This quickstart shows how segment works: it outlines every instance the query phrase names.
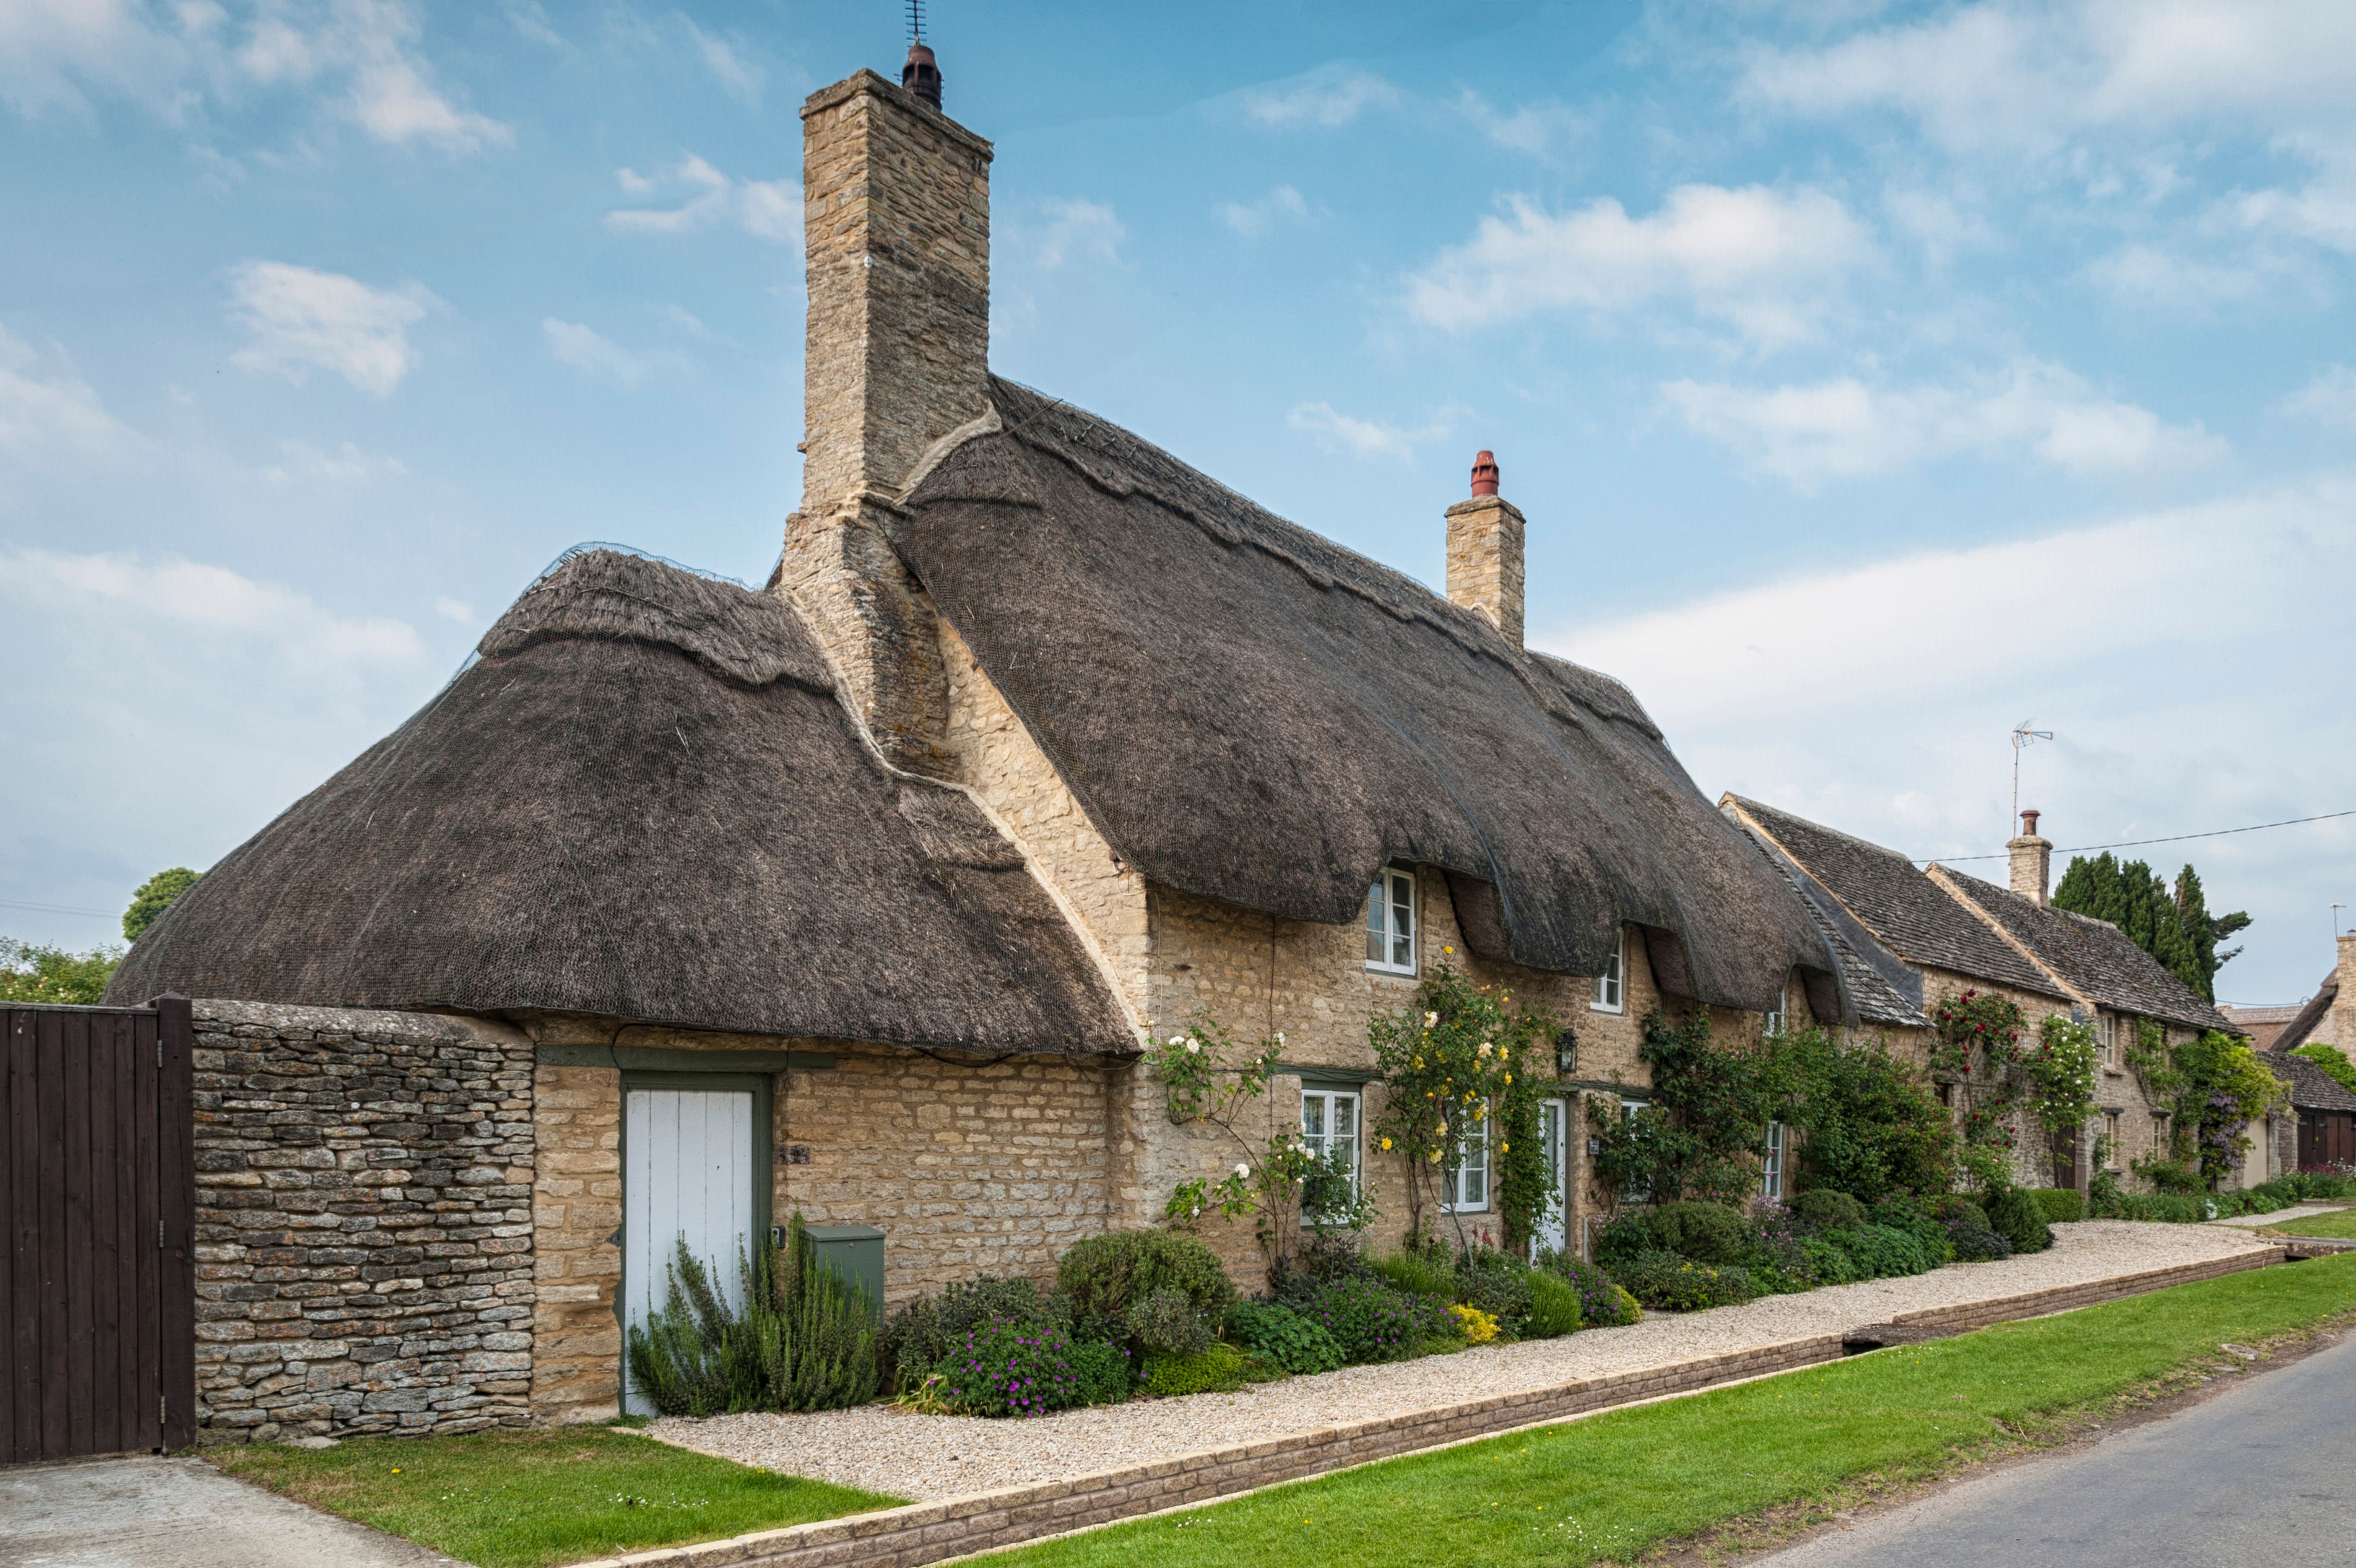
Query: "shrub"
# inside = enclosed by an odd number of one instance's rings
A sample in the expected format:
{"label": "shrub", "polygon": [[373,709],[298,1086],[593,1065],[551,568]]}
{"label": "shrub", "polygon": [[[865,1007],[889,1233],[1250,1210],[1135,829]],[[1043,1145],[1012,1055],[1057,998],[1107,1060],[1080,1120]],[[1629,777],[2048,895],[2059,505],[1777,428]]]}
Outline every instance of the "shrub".
{"label": "shrub", "polygon": [[1643,1315],[1634,1298],[1611,1280],[1604,1270],[1565,1251],[1550,1251],[1541,1255],[1539,1266],[1567,1282],[1579,1297],[1581,1326],[1590,1327],[1614,1326],[1639,1322]]}
{"label": "shrub", "polygon": [[1556,1273],[1541,1270],[1532,1270],[1527,1279],[1531,1305],[1522,1332],[1526,1338],[1548,1338],[1574,1333],[1582,1326],[1583,1317],[1578,1291]]}
{"label": "shrub", "polygon": [[2010,1242],[1988,1227],[1983,1220],[1976,1220],[1965,1215],[1947,1221],[1947,1233],[1956,1259],[1965,1262],[1998,1261],[2014,1255]]}
{"label": "shrub", "polygon": [[1815,1189],[1799,1194],[1793,1206],[1794,1216],[1804,1224],[1819,1230],[1854,1228],[1867,1221],[1866,1206],[1849,1194],[1830,1189]]}
{"label": "shrub", "polygon": [[1984,1229],[1988,1229],[1987,1216],[1981,1205],[1965,1197],[1955,1195],[1942,1199],[1933,1209],[1934,1216],[1945,1224],[1960,1219],[1967,1220]]}
{"label": "shrub", "polygon": [[1908,1231],[1882,1224],[1869,1223],[1843,1230],[1824,1232],[1821,1239],[1834,1242],[1849,1255],[1858,1280],[1919,1274],[1939,1266],[1944,1260],[1944,1239],[1942,1235],[1937,1251]]}
{"label": "shrub", "polygon": [[1849,1250],[1841,1243],[1841,1232],[1827,1231],[1812,1234],[1802,1239],[1800,1245],[1811,1276],[1819,1284],[1833,1285],[1853,1283],[1864,1277]]}
{"label": "shrub", "polygon": [[1622,1215],[1599,1233],[1594,1248],[1597,1261],[1608,1268],[1650,1251],[1664,1251],[1708,1263],[1731,1262],[1743,1252],[1748,1240],[1741,1215],[1723,1205],[1696,1201],[1681,1201]]}
{"label": "shrub", "polygon": [[1058,1262],[1058,1282],[1076,1322],[1100,1320],[1125,1323],[1130,1307],[1156,1290],[1166,1288],[1183,1292],[1206,1322],[1218,1323],[1237,1295],[1215,1253],[1198,1238],[1170,1230],[1151,1230],[1105,1234],[1082,1240],[1066,1251]]}
{"label": "shrub", "polygon": [[1224,1391],[1242,1386],[1248,1369],[1243,1353],[1232,1345],[1215,1341],[1200,1353],[1177,1357],[1162,1351],[1149,1351],[1144,1359],[1141,1381],[1145,1391],[1159,1397],[1173,1397],[1207,1391]]}
{"label": "shrub", "polygon": [[1229,1339],[1259,1359],[1290,1374],[1304,1375],[1337,1369],[1346,1363],[1343,1348],[1326,1330],[1282,1305],[1276,1303],[1241,1302],[1230,1309],[1225,1324]]}
{"label": "shrub", "polygon": [[1429,1329],[1439,1326],[1419,1305],[1430,1299],[1411,1296],[1376,1280],[1344,1277],[1311,1283],[1287,1303],[1301,1317],[1327,1333],[1352,1364],[1401,1359],[1415,1354]]}
{"label": "shrub", "polygon": [[1032,1279],[983,1276],[947,1286],[937,1295],[916,1297],[894,1315],[882,1334],[879,1349],[880,1361],[899,1391],[916,1390],[964,1339],[973,1326],[994,1318],[1046,1326],[1064,1322],[1066,1304],[1040,1293]]}
{"label": "shrub", "polygon": [[1373,1272],[1393,1288],[1412,1295],[1433,1296],[1444,1301],[1453,1298],[1456,1287],[1455,1275],[1445,1262],[1409,1249],[1371,1262]]}
{"label": "shrub", "polygon": [[1496,1320],[1501,1328],[1510,1336],[1520,1337],[1529,1318],[1531,1301],[1528,1264],[1514,1254],[1494,1249],[1475,1248],[1459,1260],[1452,1275],[1454,1301],[1476,1308]]}
{"label": "shrub", "polygon": [[626,1349],[634,1383],[663,1414],[705,1415],[726,1411],[803,1411],[846,1408],[874,1397],[879,1377],[873,1305],[863,1291],[819,1264],[798,1213],[795,1213],[783,1249],[765,1240],[752,1253],[738,1253],[742,1306],[733,1306],[713,1288],[709,1274],[680,1238],[669,1273],[665,1305],[627,1334]]}
{"label": "shrub", "polygon": [[1622,1284],[1644,1305],[1679,1311],[1691,1311],[1747,1301],[1756,1294],[1749,1271],[1738,1265],[1712,1266],[1663,1250],[1643,1253],[1617,1270]]}
{"label": "shrub", "polygon": [[1477,1346],[1491,1343],[1497,1338],[1500,1331],[1497,1320],[1491,1315],[1472,1306],[1460,1304],[1451,1306],[1448,1309],[1457,1326],[1458,1332],[1469,1345]]}
{"label": "shrub", "polygon": [[2052,1240],[2051,1229],[2039,1204],[2025,1188],[2008,1187],[1994,1197],[1986,1208],[1991,1229],[2007,1239],[2016,1253],[2038,1252],[2051,1246]]}
{"label": "shrub", "polygon": [[2202,1197],[2184,1194],[2115,1194],[2096,1208],[2096,1218],[2147,1221],[2196,1223],[2210,1218],[2212,1201]]}
{"label": "shrub", "polygon": [[1067,1332],[1060,1326],[993,1318],[975,1326],[939,1367],[941,1398],[958,1413],[988,1417],[1031,1417],[1082,1403],[1081,1381],[1073,1364],[1073,1347]]}
{"label": "shrub", "polygon": [[1089,1405],[1111,1404],[1125,1402],[1135,1389],[1134,1361],[1125,1348],[1102,1340],[1090,1340],[1074,1345],[1070,1357],[1079,1403]]}
{"label": "shrub", "polygon": [[1131,1338],[1149,1351],[1156,1350],[1182,1358],[1197,1355],[1206,1348],[1215,1336],[1184,1291],[1160,1285],[1131,1305],[1124,1323]]}
{"label": "shrub", "polygon": [[2029,1195],[2037,1204],[2045,1220],[2050,1224],[2075,1222],[2086,1218],[2085,1196],[2071,1188],[2038,1188],[2029,1189]]}
{"label": "shrub", "polygon": [[1949,1240],[1944,1224],[1927,1208],[1909,1196],[1891,1196],[1878,1199],[1869,1208],[1868,1223],[1890,1228],[1908,1234],[1922,1246],[1932,1268],[1942,1266],[1951,1258]]}

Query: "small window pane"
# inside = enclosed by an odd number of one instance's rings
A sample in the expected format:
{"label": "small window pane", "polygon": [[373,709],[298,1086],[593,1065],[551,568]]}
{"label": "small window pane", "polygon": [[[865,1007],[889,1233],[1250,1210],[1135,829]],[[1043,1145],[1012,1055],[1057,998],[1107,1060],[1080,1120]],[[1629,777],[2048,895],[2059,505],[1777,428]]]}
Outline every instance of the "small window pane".
{"label": "small window pane", "polygon": [[1387,948],[1386,897],[1382,882],[1378,880],[1370,887],[1366,913],[1366,958],[1368,962],[1376,963],[1384,962]]}

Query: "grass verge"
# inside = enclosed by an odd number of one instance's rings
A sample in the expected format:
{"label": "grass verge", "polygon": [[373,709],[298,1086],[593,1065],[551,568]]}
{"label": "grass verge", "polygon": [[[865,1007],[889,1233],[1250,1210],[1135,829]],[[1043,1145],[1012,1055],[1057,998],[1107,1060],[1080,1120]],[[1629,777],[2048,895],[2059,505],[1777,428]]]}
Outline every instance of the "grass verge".
{"label": "grass verge", "polygon": [[2336,1239],[2356,1240],[2356,1207],[2285,1221],[2264,1228],[2268,1231],[2278,1234]]}
{"label": "grass verge", "polygon": [[354,1439],[325,1451],[266,1444],[208,1450],[205,1456],[228,1474],[485,1568],[534,1568],[647,1547],[695,1542],[897,1505],[900,1499],[751,1468],[608,1428],[576,1427],[550,1431],[475,1434],[450,1437]]}
{"label": "grass verge", "polygon": [[1440,1568],[1451,1564],[1554,1564],[1629,1561],[1667,1547],[1747,1547],[1815,1522],[1817,1509],[1898,1489],[2014,1451],[2063,1441],[2083,1423],[2167,1395],[2243,1362],[2219,1347],[2286,1345],[2356,1312],[2356,1253],[2347,1257],[2250,1272],[1915,1347],[1893,1349],[1724,1390],[1377,1465],[1219,1504],[1015,1550],[990,1560],[1007,1568],[1107,1568],[1149,1560],[1158,1568],[1347,1563],[1354,1568]]}

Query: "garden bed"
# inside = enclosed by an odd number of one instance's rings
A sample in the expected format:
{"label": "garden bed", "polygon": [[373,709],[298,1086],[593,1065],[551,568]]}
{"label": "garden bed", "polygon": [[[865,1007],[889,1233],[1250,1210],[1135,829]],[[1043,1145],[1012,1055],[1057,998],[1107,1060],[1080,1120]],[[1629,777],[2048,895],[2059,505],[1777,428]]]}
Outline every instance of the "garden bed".
{"label": "garden bed", "polygon": [[2092,1221],[2055,1227],[2056,1244],[2046,1252],[1792,1294],[1622,1326],[1259,1384],[1243,1391],[1096,1406],[1020,1422],[920,1414],[881,1404],[798,1415],[752,1414],[658,1421],[651,1430],[666,1441],[753,1466],[923,1500],[1069,1477],[1228,1444],[1258,1443],[1299,1432],[1778,1344],[1890,1320],[1902,1313],[1953,1306],[2265,1250],[2267,1242],[2230,1228]]}

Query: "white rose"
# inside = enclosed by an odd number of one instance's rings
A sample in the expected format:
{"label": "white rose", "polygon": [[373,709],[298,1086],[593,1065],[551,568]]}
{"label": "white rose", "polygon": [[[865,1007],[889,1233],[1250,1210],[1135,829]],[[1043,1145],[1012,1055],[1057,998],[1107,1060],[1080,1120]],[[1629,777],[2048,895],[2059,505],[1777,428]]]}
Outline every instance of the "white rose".
{"label": "white rose", "polygon": [[1247,1164],[1239,1163],[1236,1167],[1236,1176],[1239,1178],[1248,1178],[1249,1175],[1249,1169]]}
{"label": "white rose", "polygon": [[1185,1046],[1189,1053],[1199,1053],[1200,1047],[1198,1042],[1188,1040]]}
{"label": "white rose", "polygon": [[1439,1022],[1437,1012],[1427,1012],[1425,1018],[1425,1027],[1436,1027]]}
{"label": "white rose", "polygon": [[1168,1039],[1168,1045],[1174,1047],[1189,1043],[1186,1036],[1183,1035],[1174,1035]]}

